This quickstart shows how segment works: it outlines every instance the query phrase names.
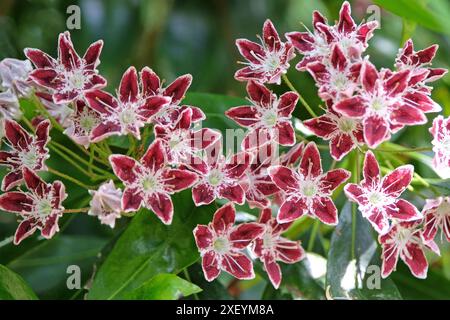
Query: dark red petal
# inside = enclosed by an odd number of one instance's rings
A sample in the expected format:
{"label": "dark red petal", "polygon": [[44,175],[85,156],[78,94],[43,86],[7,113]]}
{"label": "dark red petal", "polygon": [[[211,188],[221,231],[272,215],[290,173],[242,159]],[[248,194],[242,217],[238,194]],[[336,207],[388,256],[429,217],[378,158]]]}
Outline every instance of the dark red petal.
{"label": "dark red petal", "polygon": [[283,117],[290,117],[292,113],[294,110],[300,96],[296,93],[291,91],[285,93],[280,96],[278,104],[278,114]]}
{"label": "dark red petal", "polygon": [[329,144],[330,148],[330,153],[333,158],[337,161],[339,161],[357,146],[357,145],[351,135],[347,134],[339,134],[337,135],[336,135],[331,139]]}
{"label": "dark red petal", "polygon": [[67,104],[72,102],[79,97],[80,93],[80,91],[75,89],[70,91],[62,93],[58,92],[54,93],[52,97],[53,97],[53,102],[56,104]]}
{"label": "dark red petal", "polygon": [[291,146],[295,144],[295,132],[291,122],[286,121],[282,121],[277,124],[275,128],[276,128],[276,139],[279,144],[283,146]]}
{"label": "dark red petal", "polygon": [[342,5],[339,15],[339,21],[337,27],[339,32],[345,33],[346,34],[351,32],[355,30],[356,26],[355,22],[354,21],[351,16],[351,9],[350,5],[346,0]]}
{"label": "dark red petal", "polygon": [[425,279],[427,276],[428,267],[428,263],[422,248],[416,244],[408,244],[406,248],[408,252],[410,257],[406,255],[401,258],[408,266],[413,275],[421,279]]}
{"label": "dark red petal", "polygon": [[90,45],[86,51],[83,57],[84,61],[85,59],[86,67],[89,69],[95,69],[98,65],[100,62],[99,58],[103,47],[103,40],[98,40]]}
{"label": "dark red petal", "polygon": [[212,145],[218,141],[221,137],[221,133],[217,131],[207,128],[203,128],[203,129],[196,131],[191,134],[191,147],[195,150],[202,150]]}
{"label": "dark red petal", "polygon": [[359,185],[355,184],[347,184],[344,189],[346,195],[350,200],[355,202],[361,205],[367,204],[367,200],[364,191]]}
{"label": "dark red petal", "polygon": [[334,69],[341,71],[344,71],[348,64],[347,59],[344,53],[340,47],[340,46],[336,44],[333,47],[331,55],[331,63]]}
{"label": "dark red petal", "polygon": [[161,96],[151,96],[153,97],[149,97],[144,100],[144,104],[139,108],[139,114],[147,120],[145,121],[149,121],[150,117],[154,115],[164,107],[168,105],[170,102],[170,98]]}
{"label": "dark red petal", "polygon": [[56,61],[50,56],[44,52],[38,49],[28,48],[27,47],[24,51],[26,57],[34,64],[36,68],[52,68],[56,65]]}
{"label": "dark red petal", "polygon": [[12,171],[5,175],[2,181],[1,190],[4,191],[8,191],[17,186],[21,184],[23,180],[23,176],[21,171],[17,171]]}
{"label": "dark red petal", "polygon": [[264,259],[264,268],[266,271],[268,275],[271,282],[275,289],[278,289],[280,285],[282,277],[281,269],[274,259],[269,258],[265,258],[267,259]]}
{"label": "dark red petal", "polygon": [[306,32],[289,32],[291,33],[286,33],[286,37],[298,51],[302,53],[306,53],[311,51],[314,50],[315,41],[314,40],[310,33]]}
{"label": "dark red petal", "polygon": [[224,186],[219,188],[219,197],[222,198],[228,199],[230,201],[240,205],[243,205],[245,201],[245,193],[243,189],[240,185],[236,184],[232,185],[230,185]]}
{"label": "dark red petal", "polygon": [[238,279],[244,280],[247,279],[253,279],[255,275],[254,274],[252,261],[248,257],[243,254],[239,253],[230,253],[223,256],[222,265],[223,270],[229,273]]}
{"label": "dark red petal", "polygon": [[310,142],[305,148],[299,167],[299,171],[303,176],[308,177],[316,177],[322,174],[322,170],[321,159],[319,151],[316,144],[314,142]]}
{"label": "dark red petal", "polygon": [[140,75],[141,79],[142,87],[142,93],[144,97],[157,94],[161,86],[160,79],[156,73],[151,69],[148,67],[144,67],[141,71]]}
{"label": "dark red petal", "polygon": [[389,126],[385,119],[375,116],[371,116],[363,120],[365,121],[363,122],[364,132],[364,137],[365,141],[370,148],[375,148],[384,141],[389,138],[388,132]]}
{"label": "dark red petal", "polygon": [[19,225],[15,233],[14,238],[14,244],[17,245],[21,243],[21,241],[28,237],[34,233],[37,227],[36,221],[32,218],[24,220],[19,224]]}
{"label": "dark red petal", "polygon": [[202,183],[198,184],[192,188],[192,195],[194,203],[197,206],[206,205],[212,203],[215,199],[214,189],[208,184],[206,183]]}
{"label": "dark red petal", "polygon": [[281,48],[281,43],[280,38],[272,22],[268,19],[264,22],[263,29],[263,38],[268,50],[273,51],[277,51]]}
{"label": "dark red petal", "polygon": [[35,142],[38,147],[43,148],[44,148],[47,143],[49,139],[49,135],[50,127],[51,127],[50,120],[47,119],[39,123],[36,128],[36,137]]}
{"label": "dark red petal", "polygon": [[202,267],[205,278],[208,281],[212,281],[218,277],[220,273],[221,270],[219,264],[219,260],[217,256],[213,251],[210,251],[205,253],[202,257]]}
{"label": "dark red petal", "polygon": [[265,231],[265,226],[266,225],[254,222],[249,223],[243,223],[233,228],[229,236],[229,239],[233,248],[238,249],[243,249],[249,245],[252,241],[261,236]]}
{"label": "dark red petal", "polygon": [[419,51],[415,53],[415,55],[418,59],[418,62],[421,64],[426,64],[431,63],[434,58],[439,47],[437,44],[436,44],[429,47]]}
{"label": "dark red petal", "polygon": [[365,158],[363,168],[363,179],[364,177],[363,185],[367,186],[371,186],[376,185],[380,182],[381,177],[379,165],[376,158],[372,152],[373,151],[368,151],[365,156]]}
{"label": "dark red petal", "polygon": [[313,63],[309,63],[306,67],[307,70],[318,84],[322,84],[327,82],[328,80],[329,82],[330,74],[326,66],[321,62],[311,62]]}
{"label": "dark red petal", "polygon": [[326,173],[320,181],[320,185],[322,192],[329,193],[330,193],[350,178],[351,174],[350,172],[344,169],[335,169]]}
{"label": "dark red petal", "polygon": [[29,212],[33,203],[32,199],[24,193],[20,192],[8,192],[0,195],[0,208],[4,211],[16,213]]}
{"label": "dark red petal", "polygon": [[90,91],[85,93],[85,97],[88,104],[90,108],[102,114],[108,115],[112,113],[118,106],[118,101],[110,94],[104,91],[99,90]]}
{"label": "dark red petal", "polygon": [[303,153],[304,148],[304,144],[305,143],[301,142],[290,148],[290,149],[287,153],[280,156],[280,164],[284,165],[285,166],[294,165],[301,157]]}
{"label": "dark red petal", "polygon": [[249,81],[247,85],[247,91],[250,99],[258,105],[263,106],[269,106],[272,104],[274,96],[273,95],[272,91],[271,91],[262,84],[258,82],[253,81]]}
{"label": "dark red petal", "polygon": [[343,100],[334,105],[334,109],[339,112],[349,117],[363,117],[366,113],[367,105],[365,100],[358,96],[356,96],[351,98]]}
{"label": "dark red petal", "polygon": [[228,109],[230,110],[225,111],[225,115],[239,124],[239,125],[244,126],[249,126],[253,125],[259,121],[259,117],[258,112],[256,108],[252,106],[238,106],[240,107],[235,107]]}
{"label": "dark red petal", "polygon": [[44,238],[48,239],[52,238],[59,229],[58,223],[59,217],[57,214],[52,214],[54,215],[49,216],[46,221],[44,226],[41,230],[41,234]]}
{"label": "dark red petal", "polygon": [[333,202],[330,198],[326,197],[322,197],[314,199],[311,211],[311,213],[315,216],[322,222],[328,225],[335,225],[338,223],[338,219],[337,210]]}
{"label": "dark red petal", "polygon": [[306,208],[304,203],[302,200],[298,200],[292,199],[294,200],[287,200],[283,203],[279,209],[277,216],[277,221],[280,223],[287,223],[295,220],[299,218],[306,213]]}
{"label": "dark red petal", "polygon": [[403,105],[394,110],[391,114],[391,120],[394,124],[409,125],[419,125],[427,123],[427,118],[421,110],[415,107],[407,105]]}
{"label": "dark red petal", "polygon": [[35,172],[26,167],[24,167],[22,171],[25,183],[28,189],[32,191],[36,194],[42,197],[43,196],[48,192],[50,188],[49,187]]}
{"label": "dark red petal", "polygon": [[110,162],[115,175],[120,179],[125,182],[130,184],[136,181],[137,176],[134,170],[139,165],[136,160],[130,157],[122,155],[111,155],[109,158],[109,162]]}
{"label": "dark red petal", "polygon": [[154,172],[158,171],[165,165],[167,156],[164,148],[161,141],[157,139],[149,146],[146,152],[140,160],[142,164],[146,167],[150,169]]}
{"label": "dark red petal", "polygon": [[90,141],[90,142],[95,143],[103,140],[112,135],[116,135],[120,133],[122,129],[120,125],[116,123],[110,122],[112,121],[108,121],[103,123],[99,123],[96,127],[93,128],[89,137]]}
{"label": "dark red petal", "polygon": [[336,124],[330,117],[326,115],[322,115],[322,116],[304,121],[303,124],[311,131],[316,135],[323,138],[328,139],[332,138],[331,137],[335,132],[338,128]]}
{"label": "dark red petal", "polygon": [[246,39],[237,39],[236,41],[236,45],[241,55],[245,58],[250,62],[256,64],[260,64],[261,62],[255,57],[264,57],[265,55],[264,49],[258,44],[254,42],[250,41]]}
{"label": "dark red petal", "polygon": [[382,264],[382,278],[386,278],[395,270],[397,263],[399,255],[398,248],[394,245],[396,244],[386,244],[388,245],[383,245]]}
{"label": "dark red petal", "polygon": [[55,70],[51,69],[37,69],[30,72],[29,76],[32,80],[38,84],[47,88],[54,89],[55,89],[60,85],[60,81],[55,81],[55,79],[58,75]]}
{"label": "dark red petal", "polygon": [[414,167],[411,165],[406,165],[399,167],[384,177],[382,182],[382,186],[384,193],[393,197],[397,197],[404,192],[411,182],[413,175],[414,171]]}
{"label": "dark red petal", "polygon": [[197,225],[193,232],[197,247],[201,250],[205,250],[206,249],[212,245],[213,236],[209,228],[205,225]]}
{"label": "dark red petal", "polygon": [[178,104],[184,97],[186,93],[192,82],[192,77],[189,73],[185,75],[181,76],[176,79],[165,89],[163,94],[172,98],[172,103],[174,104]]}
{"label": "dark red petal", "polygon": [[387,212],[391,217],[396,219],[400,221],[410,221],[417,220],[422,218],[421,214],[414,205],[407,201],[403,199],[399,199],[392,205],[396,207],[395,208],[395,209],[390,206],[387,208]]}
{"label": "dark red petal", "polygon": [[60,34],[58,44],[58,59],[64,66],[68,70],[73,70],[80,67],[81,63],[81,59],[80,58],[73,47],[73,45],[70,37],[70,33],[67,31]]}
{"label": "dark red petal", "polygon": [[246,152],[239,152],[231,157],[231,158],[225,165],[223,169],[224,173],[230,178],[236,179],[241,177],[249,167],[252,160],[252,157],[250,153]]}
{"label": "dark red petal", "polygon": [[171,193],[176,192],[187,189],[194,185],[198,178],[197,174],[187,170],[173,169],[164,170],[162,175],[164,182],[164,186],[165,190]]}
{"label": "dark red petal", "polygon": [[404,92],[408,86],[408,83],[410,75],[410,71],[408,70],[404,70],[395,73],[386,80],[384,84],[385,88],[385,89],[390,96],[395,96],[400,94]]}
{"label": "dark red petal", "polygon": [[162,193],[156,193],[144,199],[146,207],[152,210],[155,214],[164,224],[169,225],[172,223],[173,213],[173,204],[171,198],[168,194]]}
{"label": "dark red petal", "polygon": [[369,92],[373,92],[375,89],[379,75],[377,70],[375,66],[371,63],[367,61],[365,61],[362,66],[362,73],[361,78],[362,84],[365,90]]}
{"label": "dark red petal", "polygon": [[122,103],[132,102],[136,102],[138,98],[139,92],[139,88],[137,70],[133,67],[129,67],[123,75],[119,87],[119,98]]}
{"label": "dark red petal", "polygon": [[291,241],[283,238],[279,238],[277,242],[276,248],[277,254],[277,259],[285,263],[292,264],[297,262],[301,260],[305,257],[305,253],[303,249],[298,241]]}
{"label": "dark red petal", "polygon": [[384,212],[380,209],[375,208],[371,211],[367,213],[364,213],[367,218],[377,232],[382,235],[387,233],[388,231],[389,233],[390,224],[389,226],[389,221],[386,216],[385,218]]}
{"label": "dark red petal", "polygon": [[227,231],[234,224],[235,220],[235,209],[233,204],[232,203],[228,203],[217,210],[214,215],[212,223],[212,226],[216,233],[221,234]]}
{"label": "dark red petal", "polygon": [[288,193],[294,193],[299,190],[300,186],[298,179],[294,171],[288,167],[282,166],[274,166],[270,167],[268,171],[271,179],[277,186],[279,188],[283,190]]}
{"label": "dark red petal", "polygon": [[378,21],[374,20],[360,25],[357,29],[357,37],[361,42],[366,43],[373,35],[373,31],[379,26]]}
{"label": "dark red petal", "polygon": [[132,212],[136,211],[140,209],[143,201],[143,196],[141,192],[136,188],[126,188],[123,194],[121,202],[122,209],[126,212]]}

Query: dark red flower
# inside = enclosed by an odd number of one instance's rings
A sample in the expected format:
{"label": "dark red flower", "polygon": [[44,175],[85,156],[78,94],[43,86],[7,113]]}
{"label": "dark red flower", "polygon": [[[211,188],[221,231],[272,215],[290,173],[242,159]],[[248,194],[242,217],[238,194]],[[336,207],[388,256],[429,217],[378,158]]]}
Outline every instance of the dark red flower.
{"label": "dark red flower", "polygon": [[441,232],[441,241],[443,234],[450,243],[450,197],[439,197],[435,199],[427,199],[424,207],[422,212],[424,217],[423,236],[426,242],[434,239],[440,228]]}

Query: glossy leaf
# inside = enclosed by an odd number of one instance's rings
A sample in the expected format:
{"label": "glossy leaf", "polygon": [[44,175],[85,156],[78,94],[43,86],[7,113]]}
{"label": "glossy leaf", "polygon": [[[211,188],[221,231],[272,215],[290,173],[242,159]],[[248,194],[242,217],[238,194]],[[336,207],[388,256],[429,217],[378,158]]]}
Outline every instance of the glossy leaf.
{"label": "glossy leaf", "polygon": [[24,280],[20,276],[1,264],[0,266],[0,300],[36,300],[37,298],[33,291]]}

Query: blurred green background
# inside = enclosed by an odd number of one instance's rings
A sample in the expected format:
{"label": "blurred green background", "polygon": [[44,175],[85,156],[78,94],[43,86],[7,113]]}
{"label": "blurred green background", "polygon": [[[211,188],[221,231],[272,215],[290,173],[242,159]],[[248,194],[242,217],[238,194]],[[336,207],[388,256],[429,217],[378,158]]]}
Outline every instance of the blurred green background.
{"label": "blurred green background", "polygon": [[[0,59],[7,57],[23,58],[23,47],[39,48],[55,56],[58,34],[66,30],[67,6],[76,4],[81,7],[81,30],[70,30],[79,55],[95,40],[102,38],[105,42],[99,70],[108,80],[108,90],[112,91],[117,87],[123,72],[131,65],[138,67],[149,66],[169,82],[185,73],[192,73],[194,80],[190,91],[215,93],[245,97],[245,84],[234,80],[233,74],[240,66],[235,62],[242,59],[234,44],[235,39],[243,37],[255,40],[266,18],[272,19],[280,34],[295,30],[304,31],[304,25],[310,28],[312,11],[318,9],[333,22],[337,17],[342,1],[272,0],[110,0],[106,1],[94,0],[66,1],[48,0],[0,0]],[[64,221],[59,241],[39,242],[34,239],[18,247],[1,244],[2,240],[13,233],[17,225],[14,216],[1,213],[0,217],[0,262],[22,275],[33,287],[42,298],[82,298],[82,291],[68,292],[65,287],[67,261],[82,265],[84,270],[92,272],[92,264],[101,248],[107,251],[111,239],[115,240],[120,235],[99,224],[97,220],[87,216],[71,217]],[[417,50],[435,43],[441,45],[433,67],[449,68],[450,2],[446,0],[373,0],[377,5],[381,5],[381,27],[372,39],[367,53],[378,67],[392,67],[399,48],[409,36],[413,38]],[[430,260],[433,272],[426,281],[415,280],[402,265],[394,277],[405,298],[450,298],[450,251],[447,246],[441,246],[443,257]],[[288,76],[310,104],[316,106],[320,103],[314,83],[308,74],[297,72],[294,67],[301,57],[295,57]],[[394,136],[393,141],[406,146],[429,146],[431,137],[428,132],[429,125],[409,127]],[[450,76],[434,83],[433,99],[443,107],[445,116],[450,116]],[[374,13],[366,10],[373,2],[366,0],[353,0],[352,5],[353,15],[357,23]],[[260,298],[263,284],[256,281],[242,284],[244,290],[234,295],[242,298]],[[418,160],[405,157],[404,162],[413,161],[417,171],[424,177],[436,178],[435,173]],[[190,270],[193,280],[209,290],[216,284],[204,284],[197,265]],[[71,200],[66,203],[67,207],[90,200],[72,191]],[[309,117],[303,108],[297,108],[295,115],[302,119]],[[323,241],[327,242],[332,229],[326,228]],[[273,87],[278,92],[287,91],[287,86]],[[324,155],[325,168],[329,166],[330,158]],[[118,231],[127,224],[120,219]],[[314,251],[327,257],[318,247]],[[306,233],[301,237],[308,240],[310,234]],[[429,114],[430,121],[437,114]],[[70,219],[78,222],[69,225]],[[266,293],[264,297],[273,297]]]}

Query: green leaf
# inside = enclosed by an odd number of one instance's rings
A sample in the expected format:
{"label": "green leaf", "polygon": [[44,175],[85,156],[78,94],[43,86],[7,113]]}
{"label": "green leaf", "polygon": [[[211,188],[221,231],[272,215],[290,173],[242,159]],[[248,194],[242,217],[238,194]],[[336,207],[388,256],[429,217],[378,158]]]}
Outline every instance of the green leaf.
{"label": "green leaf", "polygon": [[202,289],[195,285],[173,274],[159,274],[143,284],[142,286],[124,295],[124,299],[133,300],[176,300],[202,291]]}
{"label": "green leaf", "polygon": [[401,17],[419,24],[431,30],[447,34],[450,34],[450,22],[447,18],[446,12],[441,10],[435,10],[433,5],[433,10],[425,5],[424,1],[420,0],[374,0],[374,3],[383,7],[387,10]]}
{"label": "green leaf", "polygon": [[[359,212],[355,212],[356,220],[354,244],[355,250],[355,259],[352,258],[352,204],[346,203],[339,217],[339,223],[332,235],[327,266],[327,288],[329,285],[329,293],[333,299],[401,299],[401,295],[392,280],[388,279],[381,279],[381,270],[377,250],[377,244],[372,235],[372,228],[367,220],[363,218]],[[373,288],[371,280],[379,281],[380,289]]]}
{"label": "green leaf", "polygon": [[0,264],[0,300],[36,300],[37,298],[34,292],[20,276],[4,266]]}
{"label": "green leaf", "polygon": [[72,265],[79,266],[81,274],[81,286],[91,277],[93,270],[93,265],[99,252],[107,240],[87,235],[68,235],[60,234],[49,240],[43,240],[36,246],[10,261],[6,266],[18,273],[25,279],[41,298],[57,299],[68,298],[75,294],[76,290],[71,290],[67,288],[67,280],[69,276],[67,272],[67,268]]}
{"label": "green leaf", "polygon": [[194,240],[192,232],[197,223],[207,223],[211,218],[214,211],[214,206],[194,207],[190,191],[185,191],[172,197],[174,204],[174,217],[171,226],[164,225],[149,209],[142,209],[133,219],[127,229],[119,239],[108,257],[98,271],[89,294],[89,299],[118,299],[123,298],[125,294],[134,290],[158,274],[163,273],[178,273],[184,268],[192,264],[200,258]]}

